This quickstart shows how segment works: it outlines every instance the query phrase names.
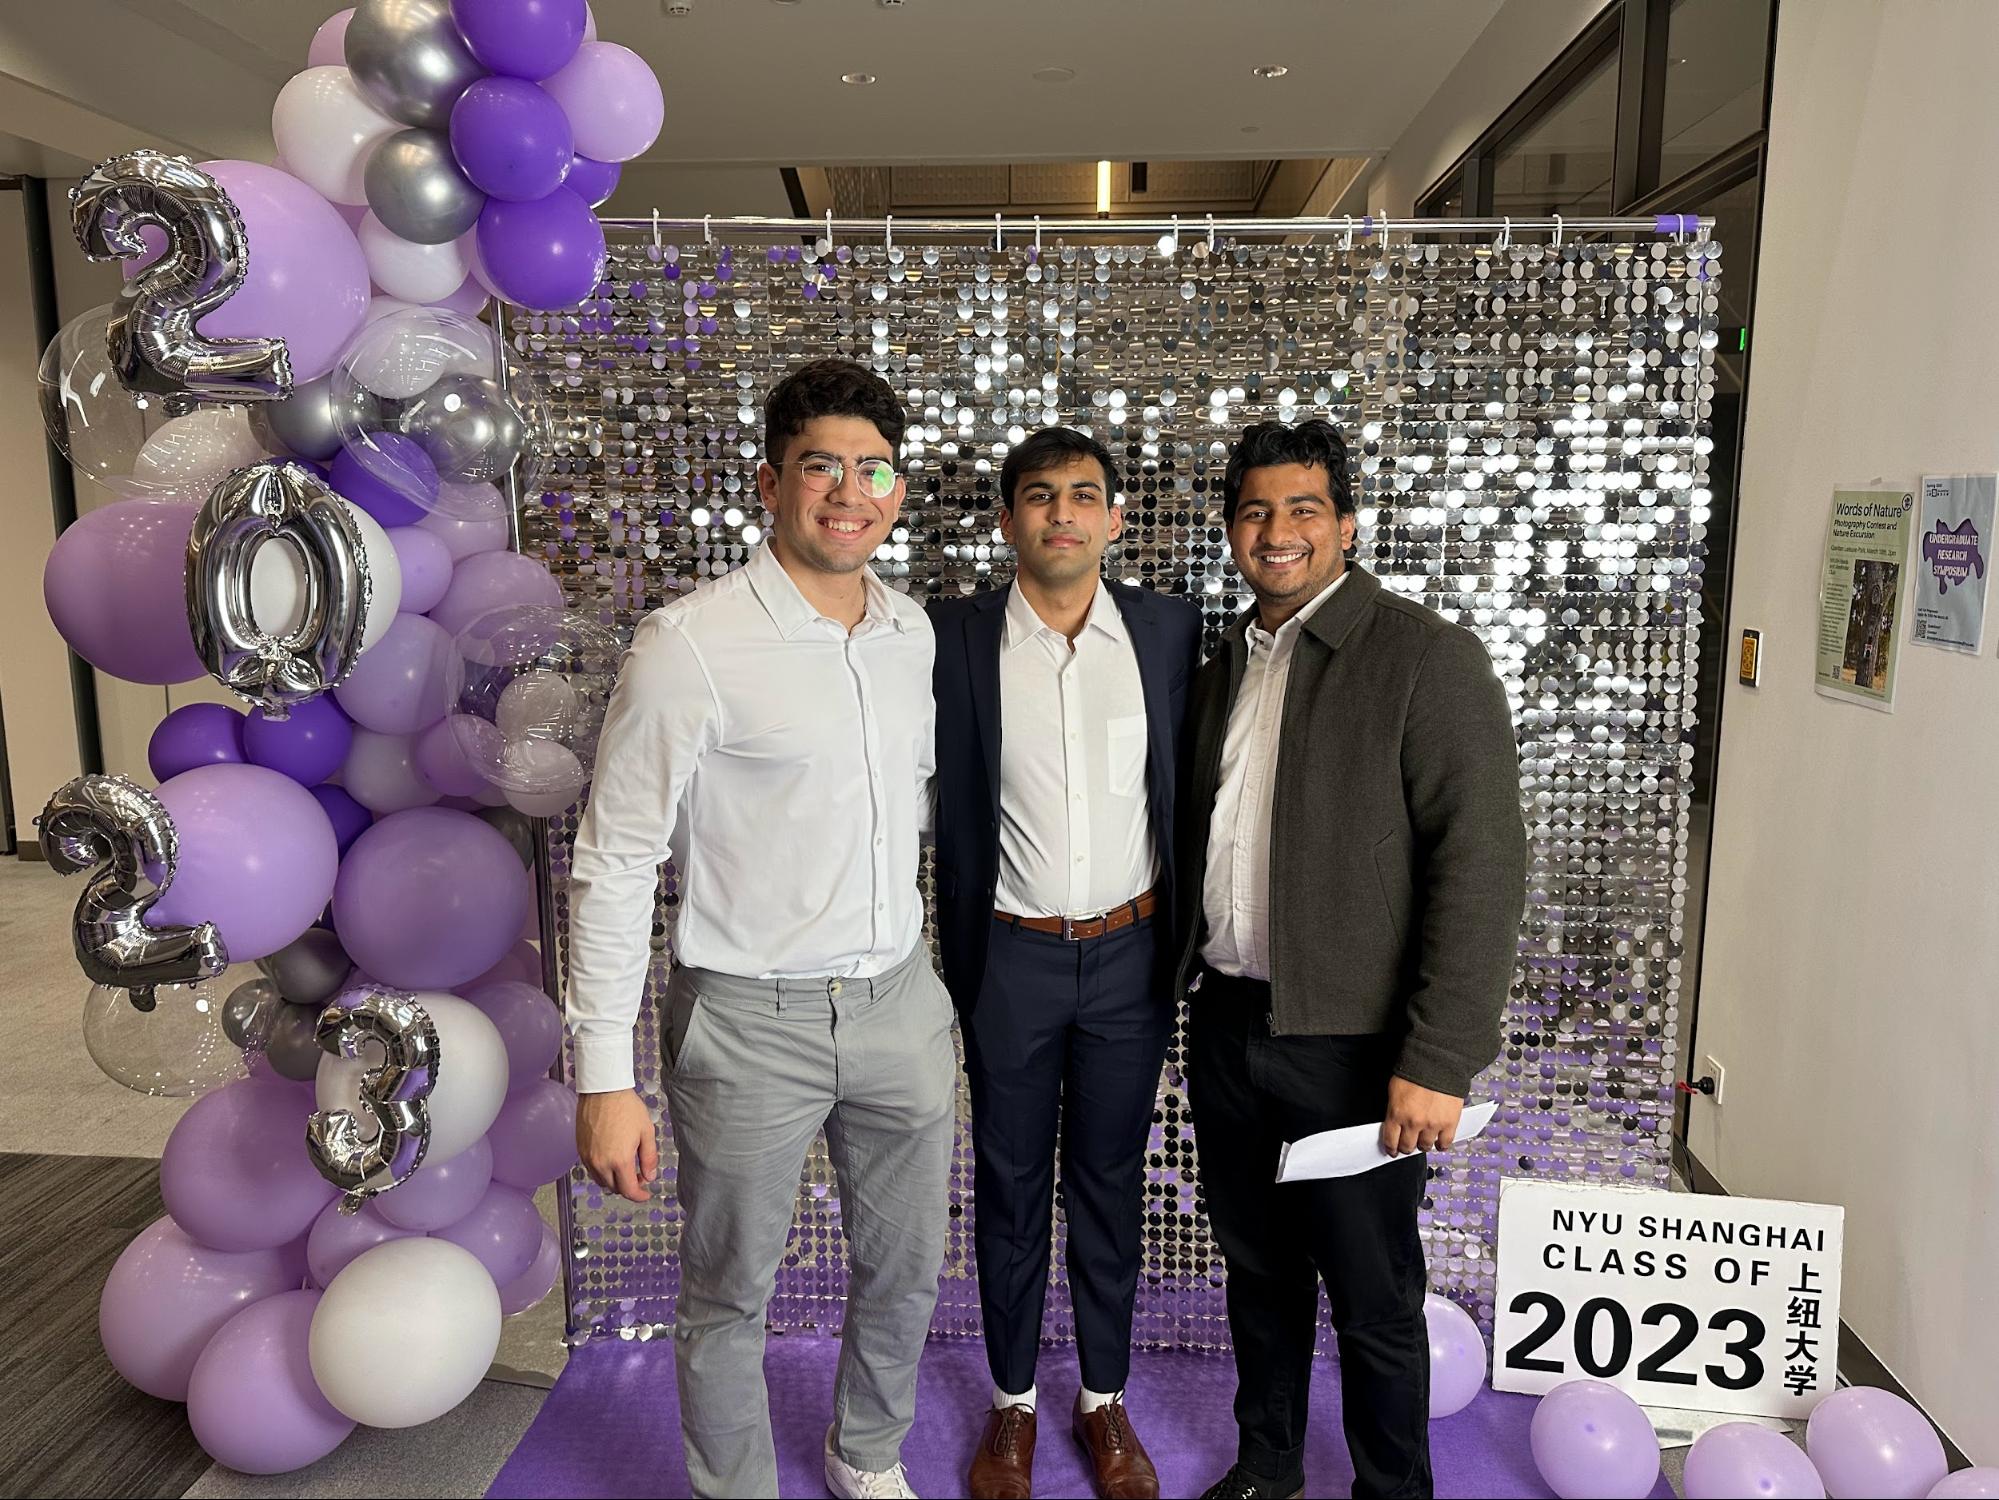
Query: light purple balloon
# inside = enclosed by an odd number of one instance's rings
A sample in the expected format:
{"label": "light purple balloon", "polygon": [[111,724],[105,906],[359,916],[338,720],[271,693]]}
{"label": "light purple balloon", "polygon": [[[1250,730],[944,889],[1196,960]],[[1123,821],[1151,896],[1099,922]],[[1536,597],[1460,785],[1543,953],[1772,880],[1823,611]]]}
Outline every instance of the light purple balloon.
{"label": "light purple balloon", "polygon": [[663,123],[664,103],[659,78],[641,56],[615,43],[584,42],[570,61],[541,84],[562,105],[573,126],[576,152],[605,162],[624,162],[640,155],[656,141]]}
{"label": "light purple balloon", "polygon": [[342,942],[359,967],[398,988],[448,990],[488,970],[510,948],[533,899],[532,881],[505,837],[475,815],[426,806],[385,817],[360,836],[342,862],[333,898],[334,920]]}
{"label": "light purple balloon", "polygon": [[469,274],[462,285],[446,297],[430,305],[444,308],[476,318],[491,301],[491,295],[476,278]]}
{"label": "light purple balloon", "polygon": [[178,872],[147,918],[153,927],[215,922],[232,962],[247,962],[266,956],[296,939],[318,918],[332,892],[339,861],[337,839],[326,812],[306,788],[276,770],[245,764],[200,766],[162,783],[156,794],[173,819],[179,842]]}
{"label": "light purple balloon", "polygon": [[[510,952],[484,974],[469,983],[463,991],[468,998],[477,991],[489,985],[504,982],[523,982],[528,976],[523,972],[515,955]],[[510,1073],[510,1083],[515,1081]]]}
{"label": "light purple balloon", "polygon": [[1530,1429],[1530,1448],[1542,1478],[1561,1500],[1637,1500],[1650,1494],[1660,1473],[1659,1445],[1653,1428],[1632,1397],[1605,1382],[1577,1379],[1549,1391],[1536,1406]]}
{"label": "light purple balloon", "polygon": [[250,711],[243,733],[246,757],[252,763],[276,770],[305,786],[316,787],[339,770],[352,746],[353,724],[333,698],[323,695],[293,706],[284,720],[272,720],[261,707]]}
{"label": "light purple balloon", "polygon": [[326,1206],[313,1223],[306,1242],[307,1263],[312,1283],[323,1290],[346,1265],[376,1245],[420,1233],[390,1223],[379,1214],[379,1198],[366,1204],[354,1214],[343,1214],[337,1201]]}
{"label": "light purple balloon", "polygon": [[415,526],[443,540],[455,564],[473,556],[506,549],[509,543],[508,528],[503,505],[492,516],[475,519],[462,519],[435,513],[426,516]]}
{"label": "light purple balloon", "polygon": [[381,640],[364,652],[346,679],[333,692],[340,707],[360,726],[385,734],[414,734],[440,721],[447,706],[447,678],[454,655],[452,635],[421,614],[398,614]]}
{"label": "light purple balloon", "polygon": [[571,127],[562,106],[536,84],[523,78],[495,76],[474,81],[452,108],[449,136],[455,158],[468,179],[484,193],[507,201],[530,202],[558,189],[566,178],[575,152]]}
{"label": "light purple balloon", "polygon": [[449,548],[443,539],[417,525],[393,528],[387,532],[396,555],[402,582],[399,610],[404,613],[427,614],[442,598],[450,583],[453,561]]}
{"label": "light purple balloon", "polygon": [[105,504],[78,517],[54,542],[43,571],[44,604],[58,632],[76,653],[95,667],[128,681],[158,685],[188,682],[208,675],[194,644],[187,615],[185,553],[199,506],[176,500],[133,499]]}
{"label": "light purple balloon", "polygon": [[195,1364],[188,1393],[188,1416],[193,1435],[212,1460],[241,1474],[264,1475],[285,1473],[319,1461],[337,1448],[358,1424],[335,1409],[320,1392],[309,1363],[309,1337],[312,1318],[322,1294],[314,1289],[282,1293],[238,1312],[216,1334]]}
{"label": "light purple balloon", "polygon": [[543,1222],[529,1194],[495,1182],[468,1213],[448,1226],[434,1231],[430,1237],[456,1243],[479,1258],[499,1286],[504,1286],[529,1270],[540,1247]]}
{"label": "light purple balloon", "polygon": [[342,780],[347,791],[358,802],[378,817],[434,804],[440,794],[420,773],[415,758],[415,735],[392,735],[356,728],[352,747],[342,769]]}
{"label": "light purple balloon", "polygon": [[560,585],[541,562],[517,553],[488,552],[467,558],[455,567],[451,585],[442,601],[430,611],[430,618],[455,637],[480,615],[504,606],[543,605],[559,609],[565,604]]}
{"label": "light purple balloon", "polygon": [[474,57],[491,72],[523,79],[541,79],[568,63],[585,37],[588,17],[583,0],[452,0],[452,16]]}
{"label": "light purple balloon", "polygon": [[484,1138],[443,1161],[424,1160],[406,1181],[372,1200],[371,1205],[386,1222],[406,1230],[425,1232],[442,1229],[461,1220],[479,1204],[491,1183],[492,1152]]}
{"label": "light purple balloon", "polygon": [[561,1244],[555,1229],[544,1222],[542,1226],[542,1241],[529,1268],[518,1277],[500,1287],[502,1316],[512,1316],[536,1306],[553,1288],[561,1270]]}
{"label": "light purple balloon", "polygon": [[245,716],[224,704],[198,702],[184,705],[166,715],[155,729],[148,743],[148,765],[156,781],[164,781],[199,765],[241,763],[245,761]]}
{"label": "light purple balloon", "polygon": [[559,1051],[563,1024],[557,1007],[536,984],[523,981],[505,981],[465,989],[464,997],[491,1018],[507,1046],[509,1069],[509,1093],[518,1092],[537,1078],[545,1078]]}
{"label": "light purple balloon", "polygon": [[1924,1496],[1949,1472],[1949,1463],[1938,1435],[1920,1409],[1890,1391],[1871,1387],[1850,1387],[1825,1396],[1814,1408],[1807,1423],[1806,1448],[1812,1461],[1832,1497],[1881,1497],[1885,1500]]}
{"label": "light purple balloon", "polygon": [[307,67],[334,66],[345,66],[344,40],[347,28],[355,13],[355,9],[351,7],[334,14],[321,24],[313,36],[307,55]]}
{"label": "light purple balloon", "polygon": [[472,798],[489,784],[486,777],[466,754],[467,741],[490,752],[493,764],[497,764],[504,738],[496,724],[473,716],[447,714],[417,737],[416,765],[426,780],[446,797]]}
{"label": "light purple balloon", "polygon": [[495,1180],[529,1193],[565,1175],[579,1160],[575,1137],[576,1096],[570,1088],[552,1079],[542,1077],[511,1091],[486,1137],[493,1150]]}
{"label": "light purple balloon", "polygon": [[1424,1298],[1430,1357],[1430,1415],[1433,1420],[1457,1413],[1470,1404],[1483,1387],[1486,1375],[1486,1348],[1475,1320],[1455,1302],[1433,1293]]}
{"label": "light purple balloon", "polygon": [[1989,1500],[1993,1497],[1999,1497],[1999,1467],[1978,1466],[1955,1471],[1940,1481],[1929,1492],[1928,1500]]}
{"label": "light purple balloon", "polygon": [[175,1123],[161,1158],[160,1191],[169,1214],[194,1240],[219,1250],[242,1251],[272,1248],[303,1237],[337,1190],[313,1166],[305,1148],[305,1125],[313,1103],[297,1089],[246,1078],[203,1096]]}
{"label": "light purple balloon", "polygon": [[1735,1500],[1748,1496],[1755,1500],[1823,1500],[1825,1489],[1807,1454],[1784,1434],[1747,1422],[1728,1422],[1709,1429],[1696,1439],[1685,1459],[1684,1490],[1690,1500]]}
{"label": "light purple balloon", "polygon": [[197,1242],[169,1217],[161,1217],[139,1233],[117,1259],[100,1296],[100,1335],[111,1364],[126,1381],[148,1394],[168,1401],[185,1401],[196,1360],[217,1331],[244,1307],[299,1286],[305,1272],[302,1243],[242,1252],[219,1251]]}

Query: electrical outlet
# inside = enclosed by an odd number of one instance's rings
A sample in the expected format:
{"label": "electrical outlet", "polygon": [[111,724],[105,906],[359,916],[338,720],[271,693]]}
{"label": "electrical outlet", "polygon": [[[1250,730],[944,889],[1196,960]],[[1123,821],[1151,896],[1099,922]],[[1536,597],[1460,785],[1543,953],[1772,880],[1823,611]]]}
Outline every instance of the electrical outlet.
{"label": "electrical outlet", "polygon": [[1725,1069],[1711,1054],[1702,1058],[1701,1076],[1713,1079],[1713,1092],[1707,1096],[1712,1104],[1718,1107],[1722,1105],[1724,1098]]}

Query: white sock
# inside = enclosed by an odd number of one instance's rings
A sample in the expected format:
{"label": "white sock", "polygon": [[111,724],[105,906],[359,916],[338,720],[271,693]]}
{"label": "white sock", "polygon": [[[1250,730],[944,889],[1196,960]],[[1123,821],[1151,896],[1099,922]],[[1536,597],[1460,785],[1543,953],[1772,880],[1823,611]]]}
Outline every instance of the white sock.
{"label": "white sock", "polygon": [[1123,1393],[1122,1389],[1109,1393],[1100,1393],[1083,1386],[1080,1396],[1081,1409],[1085,1415],[1094,1412],[1112,1403],[1121,1401]]}
{"label": "white sock", "polygon": [[993,1398],[993,1409],[998,1410],[1011,1406],[1023,1407],[1032,1412],[1036,1407],[1036,1388],[1031,1384],[1023,1394],[1009,1394],[995,1384]]}

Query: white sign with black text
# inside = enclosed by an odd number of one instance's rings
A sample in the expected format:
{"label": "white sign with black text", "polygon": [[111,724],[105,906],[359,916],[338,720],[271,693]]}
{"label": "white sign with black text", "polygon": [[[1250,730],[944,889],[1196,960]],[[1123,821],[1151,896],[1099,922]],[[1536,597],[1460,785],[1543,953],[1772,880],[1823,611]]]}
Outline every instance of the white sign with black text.
{"label": "white sign with black text", "polygon": [[1501,1183],[1493,1387],[1538,1394],[1570,1380],[1592,1377],[1618,1386],[1644,1405],[1803,1418],[1836,1383],[1843,1208],[1835,1206],[1521,1180]]}

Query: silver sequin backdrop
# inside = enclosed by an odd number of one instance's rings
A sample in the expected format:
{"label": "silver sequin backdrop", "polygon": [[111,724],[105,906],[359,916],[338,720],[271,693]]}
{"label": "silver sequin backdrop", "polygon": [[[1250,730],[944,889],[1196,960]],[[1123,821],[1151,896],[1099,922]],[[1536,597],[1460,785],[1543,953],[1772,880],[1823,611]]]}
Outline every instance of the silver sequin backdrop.
{"label": "silver sequin backdrop", "polygon": [[[1009,444],[1049,422],[1091,429],[1116,455],[1128,526],[1107,567],[1114,580],[1189,595],[1206,609],[1210,640],[1247,599],[1220,528],[1220,477],[1228,443],[1248,422],[1327,416],[1350,435],[1360,508],[1362,561],[1395,587],[1479,632],[1516,712],[1532,875],[1501,1053],[1475,1091],[1503,1105],[1484,1137],[1433,1162],[1423,1219],[1433,1285],[1490,1320],[1499,1182],[1508,1175],[1663,1184],[1667,1177],[1682,948],[1696,659],[1720,248],[1699,233],[1638,226],[1469,232],[1458,222],[1309,232],[1070,239],[984,225],[922,240],[849,226],[831,235],[718,220],[710,226],[616,226],[604,295],[571,315],[508,314],[508,337],[551,388],[565,438],[545,493],[523,497],[522,549],[547,559],[574,608],[626,634],[644,613],[744,561],[761,532],[755,489],[765,391],[800,360],[842,354],[879,370],[909,407],[908,506],[877,571],[917,599],[1003,584],[1011,568],[995,524],[996,476]],[[1195,1142],[1177,1048],[1162,1075],[1148,1168],[1136,1335],[1144,1344],[1225,1345],[1221,1270],[1196,1191]],[[678,1230],[669,1125],[665,1195],[635,1208],[574,1177],[566,1205],[570,1334],[649,1338],[673,1318]],[[837,1328],[845,1278],[837,1192],[822,1146],[804,1164],[797,1221],[769,1314],[778,1329]],[[963,1095],[939,1333],[977,1332],[969,1141]],[[637,1048],[641,1094],[663,1112],[654,1003],[666,979],[675,884],[665,873]],[[566,962],[565,870],[575,810],[550,825],[557,962]],[[1046,1333],[1071,1337],[1067,1298],[1056,1288]],[[782,850],[784,809],[770,809],[772,851]]]}

